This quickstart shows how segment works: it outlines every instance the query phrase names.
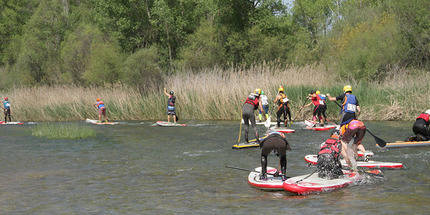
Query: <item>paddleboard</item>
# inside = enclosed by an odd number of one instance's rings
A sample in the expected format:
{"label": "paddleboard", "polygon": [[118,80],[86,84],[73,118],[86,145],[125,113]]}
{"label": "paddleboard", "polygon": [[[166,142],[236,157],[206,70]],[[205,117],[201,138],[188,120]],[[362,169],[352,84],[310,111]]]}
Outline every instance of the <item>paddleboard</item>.
{"label": "paddleboard", "polygon": [[[313,193],[328,192],[342,188],[364,179],[366,176],[366,174],[361,174],[355,173],[349,170],[343,170],[344,175],[337,179],[326,179],[318,177],[318,173],[316,172],[300,176],[293,177],[286,180],[283,185],[284,190],[295,194],[304,195],[312,194]],[[383,173],[379,170],[372,170],[372,174],[376,175]]]}
{"label": "paddleboard", "polygon": [[10,122],[0,121],[0,124],[3,125],[22,125],[25,123],[21,122]]}
{"label": "paddleboard", "polygon": [[[396,169],[403,168],[403,164],[401,163],[390,162],[374,161],[370,160],[360,161],[359,160],[355,162],[357,162],[357,166],[359,167],[374,168],[385,168]],[[318,160],[317,155],[306,155],[304,159],[305,159],[305,161],[313,165],[316,165]],[[340,160],[342,166],[345,167],[347,167],[348,166],[345,160],[343,159]]]}
{"label": "paddleboard", "polygon": [[320,123],[312,121],[306,120],[305,121],[306,129],[318,131],[324,131],[336,128],[337,126],[338,125],[327,124],[324,126],[314,126]]}
{"label": "paddleboard", "polygon": [[[388,148],[393,148],[408,147],[425,146],[430,146],[430,141],[398,141],[391,143],[387,143],[385,147]],[[378,144],[377,146],[379,147]]]}
{"label": "paddleboard", "polygon": [[152,125],[155,126],[170,127],[182,127],[187,126],[186,124],[182,124],[170,122],[162,121],[158,121]]}
{"label": "paddleboard", "polygon": [[291,129],[283,127],[279,127],[279,128],[275,126],[274,126],[270,128],[270,130],[279,132],[284,133],[293,133],[296,131],[293,129]]}
{"label": "paddleboard", "polygon": [[[283,182],[281,177],[280,176],[276,177],[272,175],[268,174],[267,175],[267,180],[260,180],[261,167],[257,167],[254,171],[250,172],[250,173],[248,177],[248,182],[251,186],[259,189],[275,191],[279,190],[283,190]],[[277,171],[276,168],[271,167],[267,167],[267,173],[269,173],[273,174]]]}
{"label": "paddleboard", "polygon": [[89,123],[99,125],[115,125],[120,123],[117,122],[101,122],[97,120],[90,119],[86,119],[86,122]]}
{"label": "paddleboard", "polygon": [[[258,147],[260,146],[258,142],[256,142],[256,139],[253,139],[248,142],[249,143],[244,142],[237,144],[233,145],[232,148],[235,149],[240,149],[247,148]],[[262,141],[268,136],[264,136],[264,137],[259,138],[260,141]]]}

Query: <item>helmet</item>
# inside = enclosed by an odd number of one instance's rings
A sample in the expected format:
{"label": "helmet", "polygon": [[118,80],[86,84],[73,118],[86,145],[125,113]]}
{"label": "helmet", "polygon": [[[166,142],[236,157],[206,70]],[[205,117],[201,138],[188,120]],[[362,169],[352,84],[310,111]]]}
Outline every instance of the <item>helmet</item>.
{"label": "helmet", "polygon": [[100,98],[97,98],[96,101],[100,101]]}
{"label": "helmet", "polygon": [[258,95],[261,95],[262,90],[258,88],[259,89],[255,89],[254,93]]}
{"label": "helmet", "polygon": [[8,99],[8,97],[6,97],[3,99],[7,101]]}
{"label": "helmet", "polygon": [[317,89],[316,94],[319,95],[320,93],[319,89],[318,91]]}
{"label": "helmet", "polygon": [[429,109],[425,111],[426,114],[430,114],[430,109]]}
{"label": "helmet", "polygon": [[348,92],[352,92],[352,87],[349,85],[345,85],[343,89],[343,90],[345,93]]}
{"label": "helmet", "polygon": [[169,94],[172,95],[174,94],[174,91],[170,91]]}
{"label": "helmet", "polygon": [[261,95],[264,95],[264,91],[261,91]]}
{"label": "helmet", "polygon": [[284,89],[281,85],[278,89],[278,92],[284,92]]}

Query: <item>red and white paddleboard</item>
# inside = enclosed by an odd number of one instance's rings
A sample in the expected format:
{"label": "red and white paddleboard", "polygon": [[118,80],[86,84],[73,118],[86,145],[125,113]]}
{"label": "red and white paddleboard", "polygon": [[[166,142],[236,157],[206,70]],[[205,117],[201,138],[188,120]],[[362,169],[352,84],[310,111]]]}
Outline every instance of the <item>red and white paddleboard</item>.
{"label": "red and white paddleboard", "polygon": [[[343,170],[344,175],[337,179],[326,179],[318,177],[318,173],[307,174],[305,175],[293,177],[286,180],[283,185],[284,190],[295,194],[304,195],[312,194],[313,193],[328,192],[345,187],[354,183],[362,179],[367,175],[363,174],[360,174],[352,172],[348,170]],[[379,170],[373,170],[372,174],[380,174],[383,173]]]}
{"label": "red and white paddleboard", "polygon": [[[387,168],[394,169],[403,168],[403,164],[401,163],[389,162],[375,161],[369,160],[365,160],[367,161],[357,161],[357,165],[358,167],[375,168]],[[318,160],[317,155],[306,155],[304,159],[305,159],[305,161],[311,164],[316,165]],[[348,166],[345,160],[343,159],[340,160],[342,166],[346,167]]]}
{"label": "red and white paddleboard", "polygon": [[291,129],[283,127],[278,127],[274,126],[270,128],[270,130],[283,133],[293,133],[296,131],[293,129]]}
{"label": "red and white paddleboard", "polygon": [[336,128],[338,126],[336,125],[331,125],[333,124],[329,125],[321,126],[317,126],[318,122],[307,120],[305,120],[306,129],[318,131],[324,131]]}
{"label": "red and white paddleboard", "polygon": [[154,124],[152,125],[155,126],[170,127],[179,127],[183,126],[181,127],[188,126],[185,124],[181,124],[170,122],[162,121],[158,121]]}
{"label": "red and white paddleboard", "polygon": [[21,122],[10,122],[0,121],[0,125],[22,125],[25,123]]}
{"label": "red and white paddleboard", "polygon": [[[261,167],[259,167],[255,168],[255,171],[250,172],[250,173],[248,177],[248,183],[252,186],[259,189],[276,191],[274,190],[283,190],[283,182],[281,177],[274,177],[273,175],[267,174],[267,180],[260,180]],[[276,172],[276,168],[271,167],[267,167],[267,173],[269,173],[273,174]]]}

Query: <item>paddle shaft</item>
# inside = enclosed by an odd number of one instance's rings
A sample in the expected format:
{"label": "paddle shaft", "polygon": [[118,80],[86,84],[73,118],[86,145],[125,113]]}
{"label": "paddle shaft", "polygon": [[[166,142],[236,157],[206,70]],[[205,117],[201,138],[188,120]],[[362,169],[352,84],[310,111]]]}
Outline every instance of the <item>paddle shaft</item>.
{"label": "paddle shaft", "polygon": [[[244,169],[244,168],[229,166],[227,165],[224,167],[228,168],[238,170],[249,172],[257,172],[254,170]],[[267,173],[265,174],[272,175],[276,175],[272,173]]]}

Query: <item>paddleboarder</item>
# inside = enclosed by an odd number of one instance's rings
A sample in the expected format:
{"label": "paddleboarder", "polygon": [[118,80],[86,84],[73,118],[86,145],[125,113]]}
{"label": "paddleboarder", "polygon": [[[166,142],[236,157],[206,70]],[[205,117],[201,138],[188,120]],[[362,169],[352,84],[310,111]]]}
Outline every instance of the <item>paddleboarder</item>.
{"label": "paddleboarder", "polygon": [[327,106],[326,104],[327,96],[323,94],[320,94],[322,93],[318,90],[317,89],[316,94],[320,99],[320,109],[321,117],[323,117],[323,120],[324,122],[327,121],[327,118],[326,114]]}
{"label": "paddleboarder", "polygon": [[342,148],[341,153],[344,158],[349,166],[353,171],[357,172],[357,166],[356,162],[355,157],[358,157],[357,151],[359,147],[361,152],[365,153],[365,150],[361,143],[364,137],[366,132],[366,128],[363,122],[358,120],[353,120],[348,123],[342,126],[340,131]]}
{"label": "paddleboarder", "polygon": [[[264,111],[265,121],[269,118],[269,113],[268,115],[269,110],[269,106],[268,99],[264,92],[265,91],[261,91],[260,100],[261,98],[262,107]],[[260,109],[259,111],[259,121],[261,122],[263,117],[263,113]]]}
{"label": "paddleboarder", "polygon": [[341,164],[339,159],[342,146],[338,138],[329,138],[321,145],[320,150],[318,154],[317,166],[318,176],[321,178],[329,179],[333,179],[338,178],[343,175],[342,168]]}
{"label": "paddleboarder", "polygon": [[341,109],[341,113],[342,115],[340,124],[341,126],[346,124],[355,119],[357,119],[357,117],[360,113],[360,108],[358,100],[355,95],[352,94],[352,88],[350,85],[346,85],[343,89],[344,93],[336,97],[331,97],[330,94],[326,94],[329,101],[342,101]]}
{"label": "paddleboarder", "polygon": [[[280,165],[281,169],[280,171],[282,174],[281,176],[283,181],[286,180],[286,165],[287,167],[286,152],[287,150],[291,150],[290,146],[283,133],[277,132],[272,132],[260,143],[261,151],[261,166],[262,168],[260,176],[260,180],[266,180],[267,178],[267,158],[270,153],[270,152],[274,151],[279,158],[280,160]],[[279,170],[275,173],[275,176],[279,176]]]}
{"label": "paddleboarder", "polygon": [[[325,123],[325,118],[321,116],[322,112],[323,104],[323,102],[318,95],[317,95],[315,90],[312,90],[308,96],[308,99],[312,101],[310,103],[303,106],[302,108],[308,107],[309,106],[313,104],[314,106],[313,112],[313,116],[312,120],[316,122],[318,118],[318,122],[319,121],[321,127],[324,127]],[[314,127],[316,125],[315,123]]]}
{"label": "paddleboarder", "polygon": [[249,126],[249,121],[251,121],[251,125],[254,131],[255,131],[255,135],[257,142],[260,142],[259,138],[258,131],[256,127],[256,123],[255,118],[254,111],[258,109],[262,112],[264,112],[263,108],[262,107],[262,103],[260,97],[261,93],[261,89],[257,89],[252,93],[250,94],[243,105],[242,110],[242,118],[244,122],[245,132],[245,140],[248,144],[249,140],[248,138]]}
{"label": "paddleboarder", "polygon": [[275,99],[273,103],[277,105],[277,110],[276,114],[277,118],[277,126],[279,129],[280,125],[282,115],[284,118],[284,125],[286,128],[288,123],[287,116],[288,114],[288,118],[291,122],[291,114],[290,109],[289,100],[286,95],[284,89],[281,85],[278,90],[278,94]]}
{"label": "paddleboarder", "polygon": [[409,141],[426,141],[430,140],[430,132],[429,128],[430,120],[429,121],[430,115],[430,109],[427,110],[419,115],[413,125],[413,127],[412,129],[415,135],[415,136],[409,138]]}
{"label": "paddleboarder", "polygon": [[8,97],[5,97],[3,101],[2,100],[3,105],[2,107],[4,111],[4,120],[5,124],[9,120],[10,123],[11,121],[11,115],[10,102],[8,101]]}
{"label": "paddleboarder", "polygon": [[175,122],[176,124],[176,111],[175,113],[176,107],[175,109],[176,97],[174,95],[174,91],[170,91],[168,94],[166,88],[164,88],[164,93],[168,98],[167,105],[167,109],[168,123],[170,123],[170,116],[172,116],[174,124]]}
{"label": "paddleboarder", "polygon": [[96,104],[95,102],[94,107],[98,110],[98,114],[99,122],[102,122],[102,115],[107,123],[108,119],[106,115],[106,107],[103,101],[99,98],[97,98],[96,100]]}

